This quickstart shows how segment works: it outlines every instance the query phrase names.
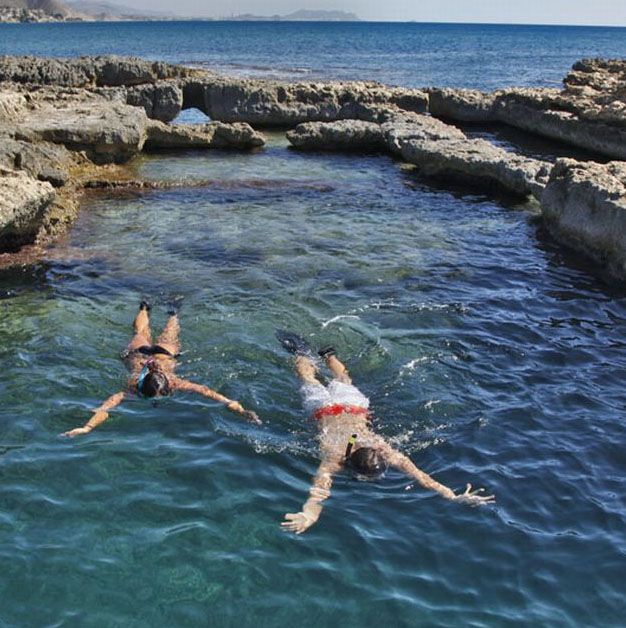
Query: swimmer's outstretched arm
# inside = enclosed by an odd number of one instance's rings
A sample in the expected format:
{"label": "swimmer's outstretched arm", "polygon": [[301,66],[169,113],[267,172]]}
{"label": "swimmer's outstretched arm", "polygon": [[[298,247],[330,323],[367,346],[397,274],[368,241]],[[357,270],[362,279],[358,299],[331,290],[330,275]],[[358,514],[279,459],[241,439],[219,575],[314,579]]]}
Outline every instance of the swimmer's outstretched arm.
{"label": "swimmer's outstretched arm", "polygon": [[71,430],[63,433],[62,436],[73,437],[91,432],[94,429],[107,420],[109,415],[109,411],[119,405],[124,400],[126,393],[124,392],[118,392],[110,397],[98,408],[94,412],[94,413],[88,422],[82,427]]}
{"label": "swimmer's outstretched arm", "polygon": [[495,495],[488,496],[478,495],[485,490],[481,489],[472,490],[471,484],[467,484],[465,492],[458,495],[451,489],[438,482],[426,473],[420,470],[408,457],[387,445],[385,448],[385,454],[390,465],[395,467],[410,477],[414,479],[425,489],[435,491],[443,497],[447,499],[476,506],[495,502]]}
{"label": "swimmer's outstretched arm", "polygon": [[246,409],[237,401],[232,400],[226,397],[206,386],[178,378],[170,379],[170,384],[173,390],[196,393],[225,405],[227,409],[242,416],[254,423],[260,425],[262,422],[256,413]]}
{"label": "swimmer's outstretched arm", "polygon": [[315,476],[309,493],[309,497],[303,506],[302,511],[298,513],[289,513],[285,514],[284,520],[280,525],[285,529],[300,534],[304,532],[314,524],[316,523],[320,516],[323,508],[323,502],[330,497],[330,490],[332,486],[333,479],[333,475],[341,469],[342,464],[335,460],[327,460],[322,460]]}

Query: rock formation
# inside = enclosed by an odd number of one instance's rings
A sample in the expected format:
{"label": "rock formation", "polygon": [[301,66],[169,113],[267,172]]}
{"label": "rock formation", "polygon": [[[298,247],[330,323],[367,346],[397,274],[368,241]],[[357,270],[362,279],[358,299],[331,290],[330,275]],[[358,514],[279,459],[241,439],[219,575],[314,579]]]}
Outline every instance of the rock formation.
{"label": "rock formation", "polygon": [[149,150],[224,148],[249,149],[263,146],[265,142],[264,138],[249,125],[244,123],[226,124],[219,122],[215,122],[204,125],[168,125],[163,123],[153,122],[148,128],[148,135],[145,148]]}
{"label": "rock formation", "polygon": [[626,61],[591,59],[575,64],[572,71],[564,80],[564,89],[512,89],[486,93],[474,90],[438,89],[429,89],[429,110],[433,115],[455,121],[484,123],[501,122],[552,139],[559,140],[612,158],[626,159]]}
{"label": "rock formation", "polygon": [[582,163],[571,159],[559,159],[554,167],[542,198],[543,217],[548,228],[560,242],[586,254],[607,267],[616,276],[626,279],[626,163],[612,162],[604,165],[591,162]]}
{"label": "rock formation", "polygon": [[21,172],[8,171],[3,169],[0,173],[0,249],[5,250],[16,250],[20,245],[32,241],[38,232],[45,213],[55,197],[55,191],[50,183],[37,181],[25,173]]}
{"label": "rock formation", "polygon": [[468,182],[475,186],[496,186],[514,194],[524,196],[533,194],[539,199],[546,183],[551,165],[547,163],[513,154],[495,146],[486,140],[470,140],[457,128],[425,115],[409,115],[381,124],[359,121],[344,121],[328,123],[303,123],[286,135],[293,146],[302,149],[329,150],[386,150],[419,168],[420,173],[425,176]]}
{"label": "rock formation", "polygon": [[[248,149],[263,145],[264,138],[249,125],[287,127],[291,145],[302,150],[349,150],[386,152],[416,166],[424,176],[463,181],[483,187],[497,186],[517,195],[532,195],[542,203],[545,222],[556,238],[606,264],[615,273],[625,278],[624,174],[622,165],[559,161],[554,169],[550,163],[516,154],[482,139],[469,139],[460,129],[444,121],[487,124],[502,123],[626,161],[626,61],[585,60],[577,63],[565,80],[563,89],[506,89],[487,94],[476,90],[434,89],[423,91],[363,82],[291,83],[229,78],[205,71],[132,58],[106,56],[63,60],[31,57],[0,57],[0,177],[4,185],[0,245],[8,248],[33,239],[38,227],[51,232],[73,216],[80,187],[96,180],[99,187],[107,187],[106,164],[124,163],[143,150],[229,148]],[[212,118],[210,125],[168,125],[182,109],[196,107]],[[98,167],[103,176],[93,176]]]}

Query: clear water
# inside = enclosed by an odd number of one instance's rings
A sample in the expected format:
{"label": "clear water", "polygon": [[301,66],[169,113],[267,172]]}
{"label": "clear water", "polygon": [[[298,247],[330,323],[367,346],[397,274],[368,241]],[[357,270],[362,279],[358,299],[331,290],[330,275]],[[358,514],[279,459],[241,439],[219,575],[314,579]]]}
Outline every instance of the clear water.
{"label": "clear water", "polygon": [[604,56],[613,58],[626,56],[626,28],[388,23],[320,23],[147,22],[143,23],[113,23],[0,25],[0,54],[29,54],[67,56],[94,54],[125,54],[196,65],[231,74],[299,80],[338,78],[373,80],[409,86],[460,86],[488,89],[510,86],[557,86],[575,61],[584,57]]}
{"label": "clear water", "polygon": [[[336,626],[340,620],[350,626],[623,626],[625,533],[626,291],[608,291],[579,260],[567,256],[537,229],[534,208],[476,194],[426,187],[400,165],[385,157],[332,156],[291,153],[276,135],[267,149],[255,154],[186,154],[142,160],[137,166],[144,177],[207,180],[207,186],[88,200],[73,232],[41,266],[0,273],[0,390],[0,624],[4,626]],[[317,461],[314,425],[303,415],[290,362],[273,338],[276,326],[299,330],[315,344],[334,343],[374,407],[376,427],[429,473],[456,490],[470,480],[497,493],[497,506],[478,510],[452,504],[419,489],[397,473],[370,484],[339,477],[320,523],[300,538],[279,529],[282,515],[300,508]],[[180,395],[153,405],[142,400],[124,404],[99,430],[77,441],[62,440],[57,433],[85,422],[91,408],[124,384],[125,372],[117,354],[130,337],[130,323],[141,295],[152,296],[155,329],[165,322],[164,302],[173,294],[183,294],[181,374],[208,384],[258,410],[266,424],[255,428],[201,398]]]}
{"label": "clear water", "polygon": [[[207,182],[205,186],[87,199],[76,227],[42,265],[0,272],[0,626],[337,626],[623,626],[626,613],[624,575],[626,547],[625,458],[626,290],[608,288],[583,261],[554,244],[538,227],[535,208],[504,199],[424,184],[388,158],[293,153],[278,134],[260,153],[179,154],[141,160],[136,166],[144,177]],[[510,84],[555,84],[577,58],[590,55],[625,56],[625,29],[405,25],[156,23],[152,24],[0,25],[0,53],[69,55],[113,52],[194,63],[249,75],[325,78],[371,78],[409,85],[460,85],[489,88]],[[300,508],[317,461],[314,425],[303,416],[290,363],[273,338],[276,326],[300,330],[316,344],[334,343],[374,407],[376,428],[439,480],[457,489],[470,480],[497,493],[497,506],[481,510],[463,508],[421,491],[397,473],[367,485],[339,477],[320,523],[300,538],[286,535],[278,527],[284,513]],[[165,322],[165,300],[183,294],[181,374],[212,386],[256,409],[266,424],[254,428],[203,399],[180,395],[154,405],[140,401],[126,403],[97,431],[81,440],[63,441],[57,434],[86,421],[90,409],[125,383],[125,372],[117,354],[130,337],[130,323],[141,295],[153,298],[155,330]],[[503,146],[543,155],[547,147],[513,133],[488,133]]]}

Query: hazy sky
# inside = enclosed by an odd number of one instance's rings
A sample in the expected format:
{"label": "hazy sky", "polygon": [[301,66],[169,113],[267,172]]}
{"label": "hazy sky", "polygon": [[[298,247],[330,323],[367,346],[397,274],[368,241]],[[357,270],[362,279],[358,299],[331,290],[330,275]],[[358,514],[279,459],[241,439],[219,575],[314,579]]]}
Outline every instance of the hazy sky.
{"label": "hazy sky", "polygon": [[170,11],[180,14],[203,16],[222,16],[241,13],[253,13],[261,15],[284,14],[301,8],[312,9],[337,9],[355,12],[363,19],[372,20],[478,22],[565,24],[596,24],[626,26],[626,0],[432,0],[428,2],[416,0],[233,0],[113,0],[128,6]]}

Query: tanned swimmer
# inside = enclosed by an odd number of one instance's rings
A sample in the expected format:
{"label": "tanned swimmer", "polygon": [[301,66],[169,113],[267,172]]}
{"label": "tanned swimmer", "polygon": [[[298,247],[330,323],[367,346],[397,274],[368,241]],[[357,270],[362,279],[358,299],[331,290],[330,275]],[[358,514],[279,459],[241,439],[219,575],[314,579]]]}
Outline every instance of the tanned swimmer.
{"label": "tanned swimmer", "polygon": [[323,508],[323,502],[329,498],[334,475],[347,466],[358,476],[372,478],[382,475],[389,466],[395,467],[418,482],[423,488],[437,492],[444,498],[474,506],[495,503],[495,495],[481,495],[484,489],[472,490],[471,484],[467,484],[465,492],[456,495],[453,490],[438,482],[421,470],[408,458],[371,430],[369,419],[369,399],[355,387],[345,366],[337,357],[333,348],[329,347],[319,352],[334,377],[327,387],[317,379],[318,370],[310,349],[305,340],[295,334],[279,331],[277,337],[288,351],[295,354],[295,370],[301,381],[305,408],[317,422],[319,432],[321,463],[313,480],[308,499],[303,506],[301,512],[286,514],[282,525],[284,529],[301,534],[318,521]]}
{"label": "tanned swimmer", "polygon": [[151,398],[170,395],[175,391],[196,393],[225,405],[227,409],[257,424],[261,423],[256,413],[246,409],[237,401],[231,400],[208,387],[179,378],[174,374],[177,363],[176,358],[180,351],[179,331],[180,327],[176,309],[172,308],[166,325],[156,344],[152,344],[149,315],[150,305],[143,300],[133,324],[135,334],[122,356],[130,373],[126,390],[118,392],[110,397],[96,410],[90,419],[84,426],[65,432],[64,436],[73,437],[88,433],[106,421],[111,410],[127,399],[134,395]]}

